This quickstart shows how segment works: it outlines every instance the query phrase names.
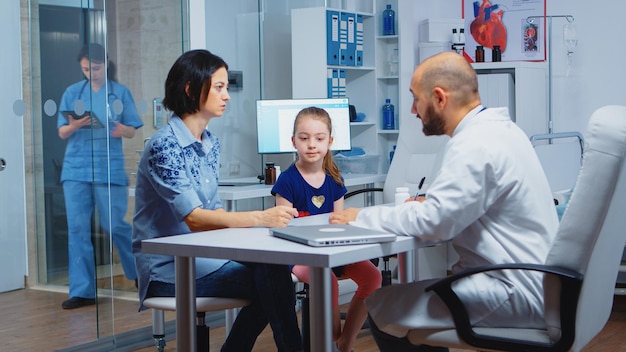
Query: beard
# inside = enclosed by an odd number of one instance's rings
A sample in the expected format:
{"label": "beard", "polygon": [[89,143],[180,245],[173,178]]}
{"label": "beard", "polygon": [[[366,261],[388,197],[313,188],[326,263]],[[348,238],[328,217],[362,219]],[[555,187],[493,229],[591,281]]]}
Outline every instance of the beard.
{"label": "beard", "polygon": [[441,135],[445,134],[444,126],[445,128],[445,123],[441,115],[435,112],[432,104],[429,104],[426,110],[426,114],[424,114],[427,118],[429,122],[425,122],[422,118],[423,126],[423,132],[426,136],[437,135]]}

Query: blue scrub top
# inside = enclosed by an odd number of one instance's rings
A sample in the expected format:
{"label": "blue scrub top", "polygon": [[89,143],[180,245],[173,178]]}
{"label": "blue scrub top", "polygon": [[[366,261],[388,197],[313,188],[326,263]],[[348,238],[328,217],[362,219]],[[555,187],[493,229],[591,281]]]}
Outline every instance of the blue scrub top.
{"label": "blue scrub top", "polygon": [[[123,85],[111,80],[97,92],[93,91],[90,84],[85,80],[69,85],[63,95],[59,109],[57,128],[69,123],[60,111],[75,111],[75,104],[80,100],[84,105],[85,111],[91,111],[104,126],[103,128],[81,128],[74,132],[68,139],[64,159],[61,177],[62,182],[68,180],[85,182],[106,183],[127,186],[128,180],[124,167],[124,158],[121,138],[111,136],[111,132],[115,126],[114,121],[136,128],[142,127],[143,123],[137,112],[132,95],[128,89]],[[117,99],[122,103],[122,112],[115,115],[113,107],[118,104]]]}

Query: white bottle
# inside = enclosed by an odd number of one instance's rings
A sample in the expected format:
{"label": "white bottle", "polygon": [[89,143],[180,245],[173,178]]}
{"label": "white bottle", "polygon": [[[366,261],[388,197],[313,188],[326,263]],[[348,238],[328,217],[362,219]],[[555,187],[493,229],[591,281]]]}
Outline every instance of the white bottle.
{"label": "white bottle", "polygon": [[410,196],[408,187],[396,187],[395,198],[395,205],[399,205],[404,203]]}
{"label": "white bottle", "polygon": [[277,180],[280,175],[281,171],[281,167],[278,165],[275,166],[276,172],[276,178]]}

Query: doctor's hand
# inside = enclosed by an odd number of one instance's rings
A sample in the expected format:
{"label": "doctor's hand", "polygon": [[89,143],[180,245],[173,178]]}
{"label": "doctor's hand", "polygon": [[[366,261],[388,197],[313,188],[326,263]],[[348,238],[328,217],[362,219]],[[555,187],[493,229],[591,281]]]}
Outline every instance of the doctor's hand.
{"label": "doctor's hand", "polygon": [[266,227],[284,227],[288,225],[292,218],[296,217],[298,213],[296,208],[284,206],[275,206],[275,207],[267,209],[261,212],[260,213],[260,225]]}
{"label": "doctor's hand", "polygon": [[361,209],[355,208],[349,208],[344,210],[332,212],[329,217],[329,222],[332,224],[347,224],[352,221],[356,220],[357,216]]}

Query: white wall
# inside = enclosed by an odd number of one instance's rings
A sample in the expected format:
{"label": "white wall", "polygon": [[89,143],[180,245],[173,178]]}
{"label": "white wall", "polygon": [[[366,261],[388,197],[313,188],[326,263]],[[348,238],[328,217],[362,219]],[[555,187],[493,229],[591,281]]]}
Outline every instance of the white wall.
{"label": "white wall", "polygon": [[[626,10],[626,2],[615,0],[594,2],[593,4],[568,0],[546,0],[546,15],[574,15],[579,42],[573,58],[572,72],[566,78],[567,66],[567,57],[562,42],[562,30],[566,20],[562,18],[552,19],[552,70],[553,88],[552,92],[553,118],[553,132],[562,132],[574,130],[584,132],[591,113],[601,106],[612,104],[626,105],[625,83],[626,79],[626,67],[623,63],[626,53],[621,26]],[[462,13],[463,0],[416,0],[414,7],[415,24],[428,17],[441,18],[461,17]],[[418,39],[416,35],[414,45],[416,49]]]}
{"label": "white wall", "polygon": [[[561,132],[575,130],[584,132],[589,117],[595,109],[608,104],[626,104],[624,85],[626,81],[626,69],[623,64],[626,48],[621,38],[623,30],[619,26],[626,11],[626,1],[602,1],[603,5],[567,0],[547,0],[547,15],[573,15],[578,33],[579,43],[573,58],[572,73],[566,77],[567,63],[566,55],[562,43],[562,28],[566,21],[561,18],[553,19],[552,73],[553,87],[552,92],[553,132]],[[253,51],[247,51],[242,43],[241,23],[237,25],[230,14],[257,12],[256,5],[246,1],[232,1],[206,7],[206,35],[207,47],[223,56],[233,69],[241,69],[244,60],[254,60]],[[402,49],[404,63],[407,53],[413,52],[413,62],[408,65],[403,64],[402,75],[410,75],[413,66],[417,63],[418,25],[421,20],[428,18],[460,18],[462,14],[463,0],[398,0],[407,8],[411,9],[413,19],[409,25],[402,25],[403,30]],[[232,107],[238,104],[234,100],[244,100],[243,106],[229,110],[223,120],[215,124],[219,136],[234,132],[249,137],[251,132],[240,132],[237,120],[248,122],[254,117],[253,98],[234,96]],[[225,149],[223,164],[238,158],[231,150]],[[249,88],[251,82],[257,84],[254,75],[244,71],[244,82]],[[289,6],[271,3],[273,12],[287,11]],[[400,91],[408,90],[409,77],[400,80]],[[397,106],[398,111],[402,114],[409,114],[410,106]],[[284,41],[285,37],[273,37],[267,32],[266,40]],[[271,84],[266,90],[280,92],[279,79],[273,89]],[[255,154],[254,146],[240,151]],[[275,72],[264,71],[265,75],[275,76]],[[253,139],[247,139],[247,143],[254,144]],[[412,44],[412,49],[403,46]]]}
{"label": "white wall", "polygon": [[[255,102],[260,94],[260,63],[258,39],[259,35],[258,8],[257,2],[243,0],[214,2],[199,8],[204,11],[205,44],[204,48],[223,58],[228,63],[230,71],[242,71],[244,88],[240,90],[230,89],[231,99],[223,116],[210,122],[209,130],[220,138],[222,149],[220,179],[254,176],[262,173],[261,159],[256,150],[256,117]],[[231,173],[230,168],[235,165],[240,170],[236,173]],[[190,28],[192,32],[198,30],[199,20],[194,28]],[[190,12],[198,12],[193,7]]]}
{"label": "white wall", "polygon": [[553,85],[554,127],[555,132],[574,130],[584,131],[591,113],[601,106],[612,104],[626,105],[626,68],[623,63],[626,53],[626,45],[624,45],[622,24],[626,9],[626,2],[615,0],[590,3],[567,0],[548,0],[547,5],[547,15],[569,14],[574,16],[579,42],[574,54],[572,72],[569,77],[565,77],[567,63],[566,56],[562,43],[562,30],[565,19],[553,20]]}

